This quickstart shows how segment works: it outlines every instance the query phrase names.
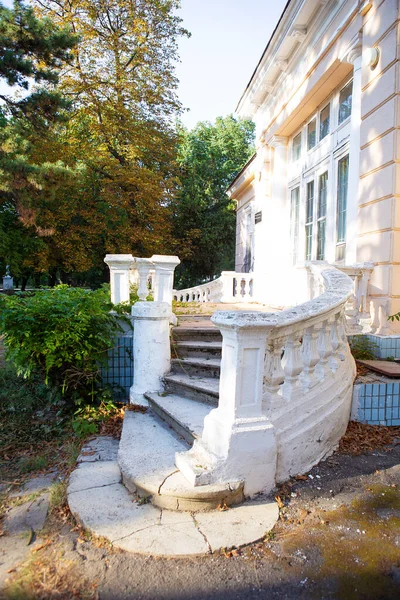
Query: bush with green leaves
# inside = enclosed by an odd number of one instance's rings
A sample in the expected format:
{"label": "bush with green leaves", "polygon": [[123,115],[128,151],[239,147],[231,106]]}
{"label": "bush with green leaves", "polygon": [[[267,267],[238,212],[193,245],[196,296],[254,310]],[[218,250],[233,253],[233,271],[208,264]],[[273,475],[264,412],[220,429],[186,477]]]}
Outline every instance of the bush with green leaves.
{"label": "bush with green leaves", "polygon": [[103,289],[94,291],[62,285],[51,289],[43,289],[31,294],[26,294],[0,297],[0,332],[4,337],[7,358],[15,365],[18,374],[28,378],[38,369],[42,372],[48,385],[61,388],[65,398],[75,400],[81,398],[86,401],[93,400],[96,393],[96,386],[100,380],[99,365],[107,360],[107,350],[112,347],[117,332],[121,330],[118,316],[110,312],[112,307]]}
{"label": "bush with green leaves", "polygon": [[367,336],[363,335],[354,335],[349,339],[350,349],[352,354],[355,359],[360,360],[372,360],[376,358],[376,354],[378,347],[376,343],[370,340]]}

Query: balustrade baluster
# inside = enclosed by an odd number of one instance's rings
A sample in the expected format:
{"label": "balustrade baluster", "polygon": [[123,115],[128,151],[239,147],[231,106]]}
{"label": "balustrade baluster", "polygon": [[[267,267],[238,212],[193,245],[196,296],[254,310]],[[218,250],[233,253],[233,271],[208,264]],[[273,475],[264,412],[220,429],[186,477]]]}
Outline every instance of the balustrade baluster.
{"label": "balustrade baluster", "polygon": [[329,365],[332,371],[332,372],[336,372],[339,366],[339,358],[341,361],[338,351],[341,343],[339,337],[337,326],[338,315],[336,315],[329,320],[330,326],[330,343],[332,348],[332,352],[328,359]]}
{"label": "balustrade baluster", "polygon": [[282,364],[282,349],[284,341],[281,339],[276,339],[267,341],[264,365],[264,369],[263,386],[264,390],[263,401],[264,408],[267,412],[277,404],[281,404],[282,400],[282,397],[279,392],[284,381],[284,372]]}
{"label": "balustrade baluster", "polygon": [[320,358],[317,346],[318,330],[313,326],[306,329],[303,336],[302,347],[302,358],[304,366],[302,380],[302,385],[305,390],[309,389],[315,385],[318,381],[315,371],[316,366],[319,362]]}
{"label": "balustrade baluster", "polygon": [[286,400],[290,400],[298,388],[299,380],[299,376],[303,369],[303,364],[301,352],[300,334],[296,333],[288,336],[285,346],[283,361],[284,366],[285,380],[282,389],[282,395]]}
{"label": "balustrade baluster", "polygon": [[320,360],[316,367],[316,372],[319,379],[322,380],[331,372],[329,367],[328,360],[331,355],[333,350],[330,339],[330,334],[331,326],[329,321],[324,321],[321,326],[319,332],[317,344]]}

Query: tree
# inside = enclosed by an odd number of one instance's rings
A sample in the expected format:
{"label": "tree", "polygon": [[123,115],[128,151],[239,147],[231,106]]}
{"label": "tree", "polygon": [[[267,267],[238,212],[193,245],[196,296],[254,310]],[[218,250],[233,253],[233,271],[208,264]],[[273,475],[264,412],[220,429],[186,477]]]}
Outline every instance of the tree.
{"label": "tree", "polygon": [[60,185],[71,174],[56,156],[49,154],[50,148],[54,148],[53,136],[55,124],[63,122],[65,111],[71,103],[57,91],[58,72],[62,65],[72,58],[70,51],[77,41],[77,37],[71,34],[68,28],[59,28],[48,19],[38,19],[31,8],[26,6],[19,0],[15,0],[13,10],[0,5],[0,76],[8,85],[23,89],[24,95],[19,99],[9,94],[1,94],[2,106],[0,110],[0,264],[4,269],[4,263],[10,263],[14,275],[24,277],[31,271],[39,272],[47,269],[45,236],[49,233],[40,222],[40,206],[44,204],[46,198],[53,199]]}
{"label": "tree", "polygon": [[182,261],[176,271],[178,284],[185,287],[214,279],[223,270],[234,269],[235,241],[235,230],[236,226],[235,209],[226,192],[227,187],[254,152],[254,124],[249,121],[238,120],[231,116],[224,118],[217,118],[215,124],[201,122],[191,131],[181,128],[178,161],[180,168],[180,187],[174,206],[174,236],[181,241],[179,252]]}
{"label": "tree", "polygon": [[62,73],[60,79],[62,92],[73,101],[75,111],[66,131],[66,138],[69,149],[85,166],[88,179],[97,181],[97,214],[102,224],[103,250],[107,252],[133,252],[141,256],[164,251],[171,243],[171,201],[176,183],[175,175],[176,137],[175,119],[182,109],[176,95],[177,81],[174,74],[174,66],[177,59],[177,37],[186,34],[175,11],[179,6],[179,0],[37,0],[35,4],[43,15],[49,17],[62,27],[69,26],[81,39],[74,51],[74,61]]}

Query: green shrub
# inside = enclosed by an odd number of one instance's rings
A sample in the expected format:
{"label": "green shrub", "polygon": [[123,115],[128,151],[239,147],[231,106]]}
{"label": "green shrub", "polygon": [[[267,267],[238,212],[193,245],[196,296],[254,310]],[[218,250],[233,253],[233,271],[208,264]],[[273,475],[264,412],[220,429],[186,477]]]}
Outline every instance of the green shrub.
{"label": "green shrub", "polygon": [[376,343],[372,341],[364,335],[354,335],[349,339],[350,349],[352,354],[355,359],[362,360],[372,360],[376,358],[376,351],[378,347]]}
{"label": "green shrub", "polygon": [[0,334],[3,334],[6,347],[6,357],[14,363],[18,374],[28,378],[38,369],[43,372],[46,384],[52,386],[60,386],[64,395],[69,399],[83,398],[87,400],[94,397],[96,385],[100,381],[99,364],[106,361],[108,348],[112,347],[116,333],[121,329],[116,315],[110,312],[111,306],[104,289],[94,291],[62,285],[51,289],[42,289],[31,295],[2,296],[0,300]]}

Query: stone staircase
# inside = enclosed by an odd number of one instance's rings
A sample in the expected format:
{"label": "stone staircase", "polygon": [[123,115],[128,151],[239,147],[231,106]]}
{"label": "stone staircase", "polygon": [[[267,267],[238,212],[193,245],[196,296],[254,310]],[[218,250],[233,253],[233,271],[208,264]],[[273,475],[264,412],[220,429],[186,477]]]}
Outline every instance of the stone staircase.
{"label": "stone staircase", "polygon": [[244,500],[243,481],[193,487],[175,466],[175,453],[187,451],[196,439],[202,434],[204,419],[211,409],[218,405],[222,339],[219,329],[212,324],[208,315],[184,315],[179,317],[179,326],[173,328],[171,336],[171,372],[164,378],[165,390],[162,394],[156,393],[144,394],[150,406],[146,414],[126,413],[119,453],[119,462],[124,483],[128,489],[161,508],[186,511],[197,511],[214,509],[220,506],[238,504]]}

